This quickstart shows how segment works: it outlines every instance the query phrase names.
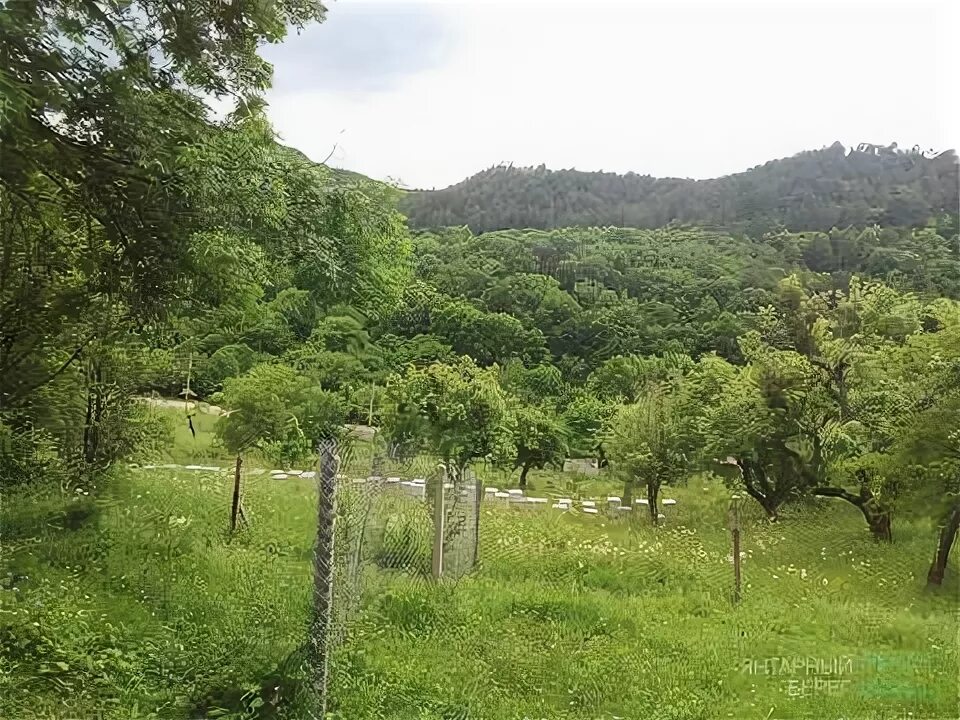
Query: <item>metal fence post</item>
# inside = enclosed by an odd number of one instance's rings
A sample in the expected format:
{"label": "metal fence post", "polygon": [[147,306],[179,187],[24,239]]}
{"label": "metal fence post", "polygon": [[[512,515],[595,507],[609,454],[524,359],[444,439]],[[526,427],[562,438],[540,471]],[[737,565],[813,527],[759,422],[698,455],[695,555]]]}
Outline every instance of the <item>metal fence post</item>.
{"label": "metal fence post", "polygon": [[337,442],[331,438],[321,442],[318,446],[320,470],[318,476],[317,525],[313,567],[314,575],[314,610],[310,636],[312,684],[319,712],[318,718],[325,718],[326,712],[333,595],[334,549],[336,510],[336,478],[338,470]]}

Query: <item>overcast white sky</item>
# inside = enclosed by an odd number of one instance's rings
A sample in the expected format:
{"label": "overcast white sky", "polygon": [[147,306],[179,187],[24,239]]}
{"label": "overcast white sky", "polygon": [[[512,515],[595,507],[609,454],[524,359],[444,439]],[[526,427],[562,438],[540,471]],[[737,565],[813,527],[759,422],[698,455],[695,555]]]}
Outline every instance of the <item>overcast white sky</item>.
{"label": "overcast white sky", "polygon": [[868,142],[941,150],[960,145],[960,56],[960,0],[887,2],[866,0],[737,2],[564,0],[421,0],[332,0],[326,21],[263,51],[276,68],[269,114],[282,139],[319,162],[337,145],[329,164],[418,188],[444,187],[499,162],[696,178],[716,177],[838,140],[847,146]]}

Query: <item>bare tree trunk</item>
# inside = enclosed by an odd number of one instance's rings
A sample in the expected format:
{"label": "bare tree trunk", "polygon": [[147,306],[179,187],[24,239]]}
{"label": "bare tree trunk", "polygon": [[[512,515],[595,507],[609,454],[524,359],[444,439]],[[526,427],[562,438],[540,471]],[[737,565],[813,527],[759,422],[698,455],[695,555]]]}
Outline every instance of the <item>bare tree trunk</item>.
{"label": "bare tree trunk", "polygon": [[647,495],[649,506],[649,510],[652,521],[655,527],[659,524],[659,512],[657,503],[659,490],[659,481],[647,481]]}
{"label": "bare tree trunk", "polygon": [[767,515],[767,519],[771,522],[777,522],[779,516],[778,512],[781,504],[779,499],[760,490],[750,476],[747,471],[744,471],[744,481],[743,486],[749,496],[758,502]]}
{"label": "bare tree trunk", "polygon": [[479,557],[480,524],[481,512],[481,504],[484,494],[484,490],[482,480],[478,475],[474,483],[475,487],[474,510],[474,523],[475,521],[472,568],[477,568]]}
{"label": "bare tree trunk", "polygon": [[621,501],[621,505],[625,507],[633,507],[633,493],[635,482],[634,478],[631,478],[624,481],[624,487]]}
{"label": "bare tree trunk", "polygon": [[867,521],[873,536],[877,541],[892,542],[892,520],[889,511],[883,513],[867,517]]}
{"label": "bare tree trunk", "polygon": [[99,455],[100,437],[100,425],[103,417],[102,372],[100,364],[96,361],[92,361],[88,373],[87,404],[83,437],[84,447],[84,459],[87,466],[95,465]]}
{"label": "bare tree trunk", "polygon": [[608,462],[605,451],[603,447],[602,443],[597,445],[596,452],[598,465],[598,469],[604,468],[608,466]]}
{"label": "bare tree trunk", "polygon": [[836,497],[844,500],[852,504],[860,510],[875,540],[879,541],[892,542],[892,535],[891,514],[888,508],[879,503],[868,488],[864,486],[859,494],[854,494],[837,487],[816,487],[811,490],[812,495],[823,497]]}
{"label": "bare tree trunk", "polygon": [[938,586],[942,584],[951,549],[960,526],[960,502],[952,508],[946,523],[941,530],[938,541],[937,551],[928,573],[927,586]]}
{"label": "bare tree trunk", "polygon": [[778,522],[779,514],[778,514],[780,503],[774,499],[746,488],[746,492],[758,502],[766,513],[767,517],[770,522]]}
{"label": "bare tree trunk", "polygon": [[780,499],[769,492],[763,492],[758,486],[763,479],[763,486],[769,488],[770,484],[763,475],[765,471],[761,468],[757,468],[747,461],[739,462],[744,481],[744,487],[747,494],[758,502],[764,510],[770,522],[776,522],[778,518],[778,510],[781,503]]}
{"label": "bare tree trunk", "polygon": [[238,514],[240,506],[240,496],[241,474],[242,459],[240,454],[238,453],[236,460],[234,478],[230,524],[230,531],[232,535],[236,530]]}
{"label": "bare tree trunk", "polygon": [[519,478],[519,488],[526,488],[527,484],[527,476],[530,469],[530,464],[523,464],[521,468],[521,472]]}
{"label": "bare tree trunk", "polygon": [[314,554],[314,609],[310,632],[310,656],[313,675],[312,687],[317,704],[317,718],[324,718],[326,714],[327,687],[329,667],[329,649],[333,603],[335,522],[336,516],[336,478],[338,467],[337,446],[335,440],[325,440],[320,445],[320,468],[318,488],[317,527]]}
{"label": "bare tree trunk", "polygon": [[92,465],[95,459],[93,445],[93,439],[92,435],[94,431],[93,424],[93,396],[92,391],[88,387],[86,403],[86,411],[83,435],[83,457],[86,465]]}

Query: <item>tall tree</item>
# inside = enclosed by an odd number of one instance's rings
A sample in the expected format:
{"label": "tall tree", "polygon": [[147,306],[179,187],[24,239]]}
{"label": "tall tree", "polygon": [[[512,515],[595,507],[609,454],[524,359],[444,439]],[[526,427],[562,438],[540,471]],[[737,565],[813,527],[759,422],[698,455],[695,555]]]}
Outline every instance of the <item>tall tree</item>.
{"label": "tall tree", "polygon": [[[196,172],[189,155],[211,132],[204,95],[233,96],[242,108],[257,108],[259,94],[269,86],[271,66],[256,54],[259,44],[281,40],[288,27],[323,19],[324,9],[318,2],[285,1],[261,7],[203,2],[186,6],[150,0],[132,5],[82,0],[76,3],[12,2],[0,9],[0,92],[4,97],[0,127],[0,230],[4,240],[0,268],[0,410],[11,423],[23,425],[39,419],[40,390],[57,381],[65,390],[76,381],[88,402],[84,456],[92,456],[108,400],[123,396],[104,392],[109,345],[127,343],[129,332],[140,334],[142,346],[154,341],[159,320],[180,303],[193,234],[204,226],[193,188]],[[79,418],[71,416],[56,431],[66,437]]]}

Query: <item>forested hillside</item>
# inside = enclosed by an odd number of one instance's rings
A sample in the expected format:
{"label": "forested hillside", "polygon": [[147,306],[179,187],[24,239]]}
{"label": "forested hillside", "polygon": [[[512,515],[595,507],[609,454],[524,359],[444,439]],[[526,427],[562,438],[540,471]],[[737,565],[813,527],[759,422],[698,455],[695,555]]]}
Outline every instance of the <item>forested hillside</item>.
{"label": "forested hillside", "polygon": [[[272,71],[256,49],[327,13],[315,2],[143,3],[7,3],[0,10],[0,522],[0,718],[61,718],[378,718],[647,717],[674,720],[771,716],[785,693],[742,673],[747,647],[784,657],[921,649],[932,656],[931,691],[914,716],[944,717],[955,707],[955,538],[960,527],[960,286],[956,157],[868,146],[849,153],[837,145],[706,182],[594,173],[494,168],[443,192],[407,194],[354,173],[331,170],[278,143],[262,98]],[[907,704],[868,687],[792,705],[803,717],[906,712]],[[448,583],[442,568],[451,529],[444,507],[447,489],[454,508],[473,498],[471,573]],[[743,552],[732,551],[724,525],[728,503],[746,499]],[[213,95],[237,98],[235,112],[216,122],[204,103]],[[417,461],[432,474],[404,482],[379,471]],[[597,461],[590,480],[562,470],[567,457]],[[486,499],[482,471],[518,487]],[[664,489],[679,490],[681,516],[659,513]],[[377,426],[374,438],[348,442],[350,422]],[[730,593],[729,568],[745,557],[748,576]],[[570,502],[525,503],[527,487]],[[219,406],[202,418],[187,397]]]}
{"label": "forested hillside", "polygon": [[435,191],[412,191],[405,196],[401,208],[415,228],[468,225],[475,233],[508,228],[550,228],[603,225],[655,228],[677,220],[756,235],[782,227],[792,230],[829,230],[833,227],[875,224],[905,226],[923,225],[930,217],[957,210],[958,184],[957,157],[953,150],[931,157],[916,150],[866,145],[848,151],[838,142],[829,147],[770,162],[738,174],[702,181],[628,174],[498,166],[483,171],[451,187]]}
{"label": "forested hillside", "polygon": [[[458,298],[461,316],[455,321],[412,325],[406,309],[401,332],[435,334],[458,352],[465,352],[482,362],[548,357],[575,378],[614,356],[677,352],[694,356],[713,351],[738,359],[737,337],[754,327],[763,307],[778,305],[778,289],[791,274],[811,292],[845,294],[855,275],[880,280],[902,292],[919,291],[924,297],[960,297],[960,257],[956,237],[944,238],[933,228],[848,228],[829,232],[777,233],[757,242],[703,229],[679,227],[653,230],[608,228],[502,231],[474,235],[465,228],[415,234],[413,255],[418,274],[433,297]],[[468,343],[457,336],[473,327],[466,319],[483,311],[520,322],[530,336],[504,327],[501,336],[472,335]],[[420,318],[446,317],[422,309],[436,302],[407,290],[405,302],[421,310]]]}

